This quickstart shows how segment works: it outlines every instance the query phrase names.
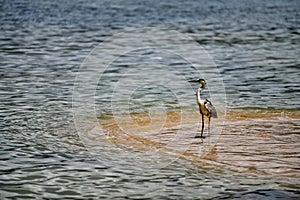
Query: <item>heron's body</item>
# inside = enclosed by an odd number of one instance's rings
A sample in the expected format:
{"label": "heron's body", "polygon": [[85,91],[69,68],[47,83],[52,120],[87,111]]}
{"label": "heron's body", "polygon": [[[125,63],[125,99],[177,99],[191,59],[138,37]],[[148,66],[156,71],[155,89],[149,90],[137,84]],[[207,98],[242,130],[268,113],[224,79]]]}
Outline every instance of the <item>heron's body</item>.
{"label": "heron's body", "polygon": [[201,137],[201,138],[203,137],[204,123],[204,116],[207,116],[209,120],[208,127],[209,130],[210,126],[210,121],[211,117],[216,118],[217,118],[217,113],[215,108],[209,100],[205,98],[203,99],[201,99],[200,94],[205,88],[206,87],[206,83],[205,80],[201,79],[196,79],[198,80],[193,80],[188,82],[196,82],[201,84],[201,87],[197,89],[196,95],[196,99],[199,107],[199,111],[201,115],[202,119],[202,125],[201,134],[200,136],[198,135],[195,137]]}

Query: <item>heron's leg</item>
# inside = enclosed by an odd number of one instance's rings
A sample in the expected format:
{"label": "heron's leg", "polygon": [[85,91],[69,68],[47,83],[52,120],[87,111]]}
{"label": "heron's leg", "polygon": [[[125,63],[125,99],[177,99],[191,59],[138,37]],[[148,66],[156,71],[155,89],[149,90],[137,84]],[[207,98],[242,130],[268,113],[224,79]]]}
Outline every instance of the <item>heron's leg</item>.
{"label": "heron's leg", "polygon": [[202,124],[201,135],[201,139],[203,137],[204,123],[204,115],[202,113]]}
{"label": "heron's leg", "polygon": [[208,129],[208,133],[210,133],[210,122],[211,118],[209,116]]}

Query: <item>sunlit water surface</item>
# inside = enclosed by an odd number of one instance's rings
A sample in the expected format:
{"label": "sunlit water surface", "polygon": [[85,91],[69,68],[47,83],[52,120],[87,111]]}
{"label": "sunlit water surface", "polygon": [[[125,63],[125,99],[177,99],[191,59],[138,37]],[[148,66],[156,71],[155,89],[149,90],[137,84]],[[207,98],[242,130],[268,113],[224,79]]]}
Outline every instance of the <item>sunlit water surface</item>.
{"label": "sunlit water surface", "polygon": [[[0,198],[85,198],[136,199],[140,198],[203,199],[220,198],[227,199],[297,199],[300,195],[299,159],[300,93],[300,69],[299,48],[300,40],[299,1],[282,1],[241,3],[237,1],[205,1],[201,4],[197,1],[112,1],[15,1],[0,1],[0,97],[1,134],[0,157]],[[94,93],[98,127],[94,127],[102,137],[94,140],[88,148],[81,134],[76,130],[73,118],[72,99],[74,82],[81,64],[91,51],[98,44],[126,28],[158,27],[178,31],[192,38],[208,51],[217,65],[225,85],[227,112],[220,110],[221,119],[212,119],[212,130],[220,128],[222,132],[212,144],[200,141],[192,139],[198,127],[198,116],[194,93],[197,86],[179,85],[186,100],[180,105],[170,88],[146,85],[136,88],[129,103],[130,114],[123,117],[137,124],[140,129],[136,130],[129,125],[130,134],[124,135],[112,119],[111,96],[116,77],[139,63],[135,56],[125,56],[112,63],[111,70],[106,72]],[[159,71],[157,66],[176,67],[188,78],[195,78],[193,68],[174,55],[159,55],[160,52],[144,50],[141,63],[147,63],[154,57],[155,65],[152,75],[157,80],[177,83],[165,70]],[[209,98],[209,87],[214,83],[207,79],[208,87],[204,95]],[[188,114],[182,125],[181,111]],[[160,132],[154,132],[161,127],[161,120],[166,122]],[[95,120],[91,115],[85,118]],[[177,134],[177,140],[171,140]],[[206,149],[208,154],[202,154]]]}

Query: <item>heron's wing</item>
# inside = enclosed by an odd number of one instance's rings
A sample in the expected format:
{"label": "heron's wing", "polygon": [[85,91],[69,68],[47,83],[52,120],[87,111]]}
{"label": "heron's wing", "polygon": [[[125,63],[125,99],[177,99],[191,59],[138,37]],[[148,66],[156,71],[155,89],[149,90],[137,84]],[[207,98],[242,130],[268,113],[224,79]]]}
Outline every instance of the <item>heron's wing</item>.
{"label": "heron's wing", "polygon": [[215,118],[219,117],[217,116],[217,112],[215,108],[209,100],[205,99],[204,105],[206,109],[210,112],[212,117]]}

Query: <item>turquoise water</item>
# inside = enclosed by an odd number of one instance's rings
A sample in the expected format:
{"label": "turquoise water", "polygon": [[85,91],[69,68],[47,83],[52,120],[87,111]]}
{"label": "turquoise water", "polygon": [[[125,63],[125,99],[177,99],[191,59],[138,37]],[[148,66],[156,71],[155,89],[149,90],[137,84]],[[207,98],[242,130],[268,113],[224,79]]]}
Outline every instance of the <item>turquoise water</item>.
{"label": "turquoise water", "polygon": [[[99,143],[100,155],[92,156],[80,138],[74,124],[74,111],[72,105],[74,85],[82,64],[93,49],[102,42],[108,40],[114,35],[128,29],[151,27],[167,30],[175,30],[192,39],[207,51],[218,68],[223,81],[226,93],[226,102],[220,102],[209,92],[213,91],[214,81],[207,79],[208,86],[203,96],[210,97],[215,105],[221,107],[225,104],[227,109],[243,108],[252,109],[266,109],[299,110],[300,84],[299,80],[300,70],[299,47],[300,42],[299,1],[248,2],[228,1],[204,1],[200,3],[196,1],[103,1],[0,1],[0,94],[1,98],[0,111],[1,120],[0,175],[1,198],[96,198],[148,198],[195,199],[200,198],[247,199],[251,198],[264,199],[296,199],[300,190],[286,181],[265,177],[261,178],[244,174],[222,173],[202,169],[186,161],[179,160],[169,164],[169,156],[157,156],[157,163],[168,164],[165,168],[144,169],[151,162],[144,152],[138,152],[108,143]],[[148,84],[138,84],[134,81],[128,86],[134,86],[130,98],[120,99],[128,103],[131,113],[189,110],[196,109],[194,93],[197,86],[184,85],[183,79],[176,79],[184,75],[185,79],[195,78],[195,69],[180,56],[151,49],[143,49],[120,57],[112,63],[93,92],[95,103],[95,112],[97,116],[112,115],[111,96],[119,77],[133,69],[142,77],[136,80],[146,79]],[[173,89],[164,85],[172,83],[180,89],[175,94]],[[121,97],[128,92],[119,85],[121,89],[115,93]],[[140,71],[144,66],[148,66],[148,71]],[[178,73],[167,73],[176,68]],[[126,75],[125,80],[135,80]],[[124,45],[130,45],[131,41],[125,41]],[[181,41],[169,41],[173,43],[181,44]],[[207,68],[207,74],[214,74]]]}

